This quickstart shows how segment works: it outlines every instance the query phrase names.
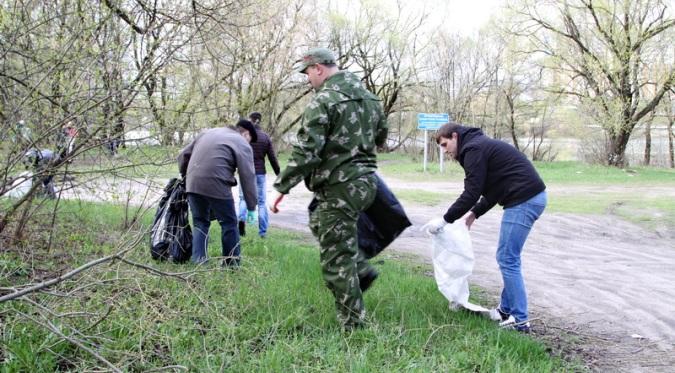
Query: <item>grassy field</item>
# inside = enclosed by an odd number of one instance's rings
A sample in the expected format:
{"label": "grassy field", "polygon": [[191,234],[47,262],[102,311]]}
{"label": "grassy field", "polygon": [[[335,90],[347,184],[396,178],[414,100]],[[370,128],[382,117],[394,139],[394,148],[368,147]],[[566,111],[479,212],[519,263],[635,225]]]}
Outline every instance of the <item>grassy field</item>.
{"label": "grassy field", "polygon": [[[633,167],[622,169],[566,161],[562,162],[535,162],[535,166],[549,188],[549,204],[546,211],[587,214],[613,214],[651,228],[659,226],[675,227],[675,204],[671,199],[652,194],[639,193],[642,186],[675,188],[675,169],[648,167]],[[167,179],[178,176],[176,157],[181,148],[175,147],[142,146],[121,148],[117,156],[112,157],[102,152],[89,153],[68,167],[71,172],[84,174],[109,170],[106,174],[114,174],[132,178],[144,178]],[[461,182],[465,176],[463,170],[457,162],[445,161],[442,173],[437,161],[429,163],[424,173],[421,156],[395,153],[378,154],[379,172],[388,177],[418,182]],[[416,189],[396,191],[397,196],[405,203],[415,203],[431,206],[451,204],[452,192],[446,194],[430,190]],[[560,194],[561,187],[635,186],[635,191],[600,190],[591,192],[570,190]],[[278,155],[282,168],[288,160],[290,152],[283,152]],[[273,173],[267,162],[268,172]]]}
{"label": "grassy field", "polygon": [[[549,191],[549,198],[546,212],[556,212],[580,214],[612,214],[650,229],[666,227],[666,229],[675,229],[675,202],[671,199],[653,195],[605,193],[565,194],[560,195]],[[419,190],[405,189],[396,192],[396,196],[405,203],[413,203],[433,207],[448,207],[452,202],[448,194]],[[456,196],[462,191],[456,191]]]}
{"label": "grassy field", "polygon": [[[542,178],[547,184],[558,185],[578,184],[591,185],[619,184],[623,185],[627,184],[634,185],[644,184],[655,185],[675,185],[675,169],[648,167],[631,167],[624,169],[586,164],[579,162],[565,161],[563,162],[534,162],[535,166]],[[445,160],[444,169],[441,173],[438,161],[427,164],[427,172],[423,171],[422,159],[396,153],[378,154],[378,162],[379,171],[386,175],[406,180],[425,181],[445,181],[449,180],[458,181],[463,180],[464,172],[460,165],[456,162]]]}
{"label": "grassy field", "polygon": [[[549,188],[549,203],[546,211],[585,214],[613,214],[651,228],[662,226],[675,228],[675,203],[672,199],[655,194],[641,193],[641,187],[671,187],[675,189],[675,169],[669,169],[649,167],[633,167],[625,169],[584,164],[577,162],[535,162],[535,167]],[[418,182],[441,182],[445,181],[460,182],[465,178],[462,168],[455,162],[444,162],[444,172],[440,172],[438,163],[428,165],[427,172],[423,172],[421,161],[395,154],[385,154],[380,157],[379,170],[383,175]],[[415,189],[395,191],[397,196],[403,201],[431,206],[448,205],[462,190],[454,190],[447,193]],[[612,190],[612,186],[635,186],[634,192]],[[595,190],[588,192],[584,187]]]}
{"label": "grassy field", "polygon": [[149,177],[156,178],[170,178],[178,175],[178,169],[176,159],[181,147],[141,146],[130,146],[125,148],[119,148],[118,155],[112,156],[106,151],[99,149],[92,150],[79,157],[69,168],[70,171],[76,173],[85,173],[100,172],[103,170],[110,170],[114,173],[143,178]]}
{"label": "grassy field", "polygon": [[[385,254],[375,262],[382,275],[365,297],[370,326],[350,334],[342,333],[335,318],[332,297],[321,280],[317,247],[313,240],[299,234],[273,230],[266,241],[247,236],[244,241],[244,266],[238,271],[223,270],[215,260],[201,267],[153,262],[149,257],[146,231],[154,211],[148,211],[130,231],[121,225],[130,220],[123,207],[72,201],[59,201],[57,225],[52,234],[44,227],[54,206],[50,201],[34,216],[24,241],[10,243],[4,237],[0,251],[0,296],[18,286],[53,278],[94,259],[115,253],[135,236],[141,235],[141,243],[124,258],[132,262],[113,261],[97,266],[44,292],[0,304],[0,372],[80,371],[110,369],[109,363],[124,371],[288,371],[495,371],[514,372],[576,371],[585,369],[579,361],[553,357],[547,345],[517,333],[499,330],[492,322],[473,314],[449,311],[430,274],[430,268],[411,258]],[[534,163],[548,186],[560,192],[550,194],[548,212],[614,214],[653,228],[658,222],[675,226],[675,205],[671,199],[611,187],[675,187],[675,170],[637,167],[625,170],[580,164],[575,162]],[[122,149],[116,157],[85,157],[71,166],[80,173],[123,166],[121,171],[133,177],[169,178],[177,174],[175,159],[179,148],[146,147]],[[436,164],[429,164],[428,172],[422,172],[421,160],[395,154],[380,155],[380,172],[389,177],[417,182],[461,182],[464,172],[455,162],[446,162],[442,174]],[[450,204],[448,195],[433,191],[408,189],[395,192],[402,201],[434,206]],[[212,227],[210,256],[219,256],[219,227]],[[288,153],[279,155],[284,166]],[[490,304],[479,296],[477,303]],[[575,193],[586,188],[593,192]]]}
{"label": "grassy field", "polygon": [[[470,371],[545,372],[583,369],[579,362],[566,362],[550,355],[545,345],[515,332],[501,330],[488,320],[469,313],[448,311],[446,301],[438,291],[427,266],[409,259],[385,255],[374,261],[382,276],[364,296],[369,315],[369,327],[350,334],[341,331],[335,318],[332,297],[321,280],[317,246],[303,235],[273,230],[267,240],[247,236],[243,243],[243,268],[233,271],[220,268],[216,259],[199,268],[189,264],[155,263],[149,257],[146,234],[139,245],[125,257],[136,265],[115,261],[97,266],[44,292],[33,294],[23,299],[0,303],[0,372],[90,371],[110,368],[104,360],[124,371],[146,371],[164,367],[164,371],[226,371],[239,372],[262,371],[343,371],[366,372],[417,371]],[[62,201],[59,220],[51,250],[46,249],[48,238],[36,223],[31,225],[35,239],[0,251],[0,288],[4,289],[57,276],[90,260],[116,252],[133,236],[144,231],[141,227],[127,232],[120,227],[125,211],[117,206]],[[210,256],[218,256],[218,227],[212,227]],[[173,276],[159,275],[141,267],[148,266]],[[141,221],[146,228],[151,218],[148,213]]]}
{"label": "grassy field", "polygon": [[[553,185],[567,185],[572,184],[595,185],[617,184],[622,185],[670,185],[675,184],[675,169],[648,167],[632,167],[625,169],[586,164],[579,162],[566,161],[562,162],[535,162],[535,166],[546,183]],[[84,172],[109,168],[113,169],[118,168],[123,172],[140,177],[174,177],[177,173],[176,158],[181,148],[177,147],[144,146],[121,148],[117,156],[112,157],[100,152],[89,153],[71,166],[70,171]],[[405,180],[426,181],[461,181],[465,175],[458,163],[446,160],[441,173],[438,161],[428,163],[426,172],[423,172],[422,157],[396,153],[377,154],[379,171],[386,176],[390,176]],[[284,152],[278,155],[282,169],[291,153]],[[268,172],[273,172],[267,162]]]}
{"label": "grassy field", "polygon": [[[549,199],[548,212],[557,212],[587,214],[613,214],[651,229],[658,226],[675,227],[675,203],[669,199],[660,196],[629,192],[605,191],[560,193],[551,189],[567,186],[577,187],[628,186],[650,186],[675,187],[675,169],[669,169],[650,167],[632,167],[624,169],[566,161],[567,162],[535,162],[535,166],[549,188]],[[159,147],[147,146],[122,149],[117,157],[103,157],[109,168],[125,167],[118,171],[134,177],[145,177],[168,178],[177,176],[176,156],[180,149],[176,147]],[[418,182],[462,182],[465,173],[458,163],[449,161],[444,162],[444,171],[440,171],[438,162],[430,162],[424,173],[421,157],[394,153],[378,154],[379,172],[386,176]],[[396,195],[404,202],[435,206],[450,204],[451,195],[427,190],[396,190]],[[102,167],[101,162],[85,161],[74,167],[80,172]],[[289,152],[283,152],[278,155],[282,168],[288,160]],[[273,173],[267,162],[268,172]]]}

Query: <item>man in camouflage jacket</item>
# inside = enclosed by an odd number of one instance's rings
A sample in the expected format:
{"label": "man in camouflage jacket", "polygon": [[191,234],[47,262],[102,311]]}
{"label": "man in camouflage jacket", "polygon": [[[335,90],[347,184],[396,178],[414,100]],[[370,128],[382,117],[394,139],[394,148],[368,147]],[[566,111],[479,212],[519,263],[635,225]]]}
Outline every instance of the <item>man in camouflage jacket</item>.
{"label": "man in camouflage jacket", "polygon": [[320,254],[323,278],[335,297],[338,319],[346,330],[363,325],[365,316],[362,292],[368,288],[377,275],[358,248],[357,231],[357,222],[360,212],[370,206],[376,193],[376,146],[384,146],[387,134],[386,121],[379,98],[365,89],[356,75],[346,71],[342,71],[337,68],[332,52],[321,47],[307,52],[300,61],[299,72],[306,74],[316,93],[305,110],[301,127],[297,135],[297,141],[287,166],[277,177],[274,188],[283,195],[302,180],[314,194],[316,207],[310,212],[310,228],[320,244],[321,250]]}

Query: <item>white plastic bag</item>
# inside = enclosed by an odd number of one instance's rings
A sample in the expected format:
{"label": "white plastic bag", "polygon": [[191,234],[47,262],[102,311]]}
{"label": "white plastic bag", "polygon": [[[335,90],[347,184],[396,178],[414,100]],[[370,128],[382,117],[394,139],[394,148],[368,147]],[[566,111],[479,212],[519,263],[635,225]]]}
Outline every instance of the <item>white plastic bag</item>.
{"label": "white plastic bag", "polygon": [[462,307],[475,312],[490,312],[486,308],[469,302],[469,290],[468,277],[472,274],[474,263],[474,255],[470,235],[464,221],[461,220],[452,224],[447,224],[437,233],[426,232],[432,237],[433,259],[434,275],[439,290],[450,302],[449,309],[456,310]]}
{"label": "white plastic bag", "polygon": [[9,187],[9,191],[6,195],[11,198],[21,198],[31,189],[32,185],[32,173],[28,171],[24,171],[17,176],[13,181],[11,186]]}

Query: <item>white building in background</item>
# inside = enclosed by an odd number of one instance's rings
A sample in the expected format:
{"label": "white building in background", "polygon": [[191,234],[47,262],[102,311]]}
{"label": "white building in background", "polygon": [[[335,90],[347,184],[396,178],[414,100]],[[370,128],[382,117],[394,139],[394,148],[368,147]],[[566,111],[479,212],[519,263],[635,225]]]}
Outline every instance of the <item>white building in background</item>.
{"label": "white building in background", "polygon": [[[160,144],[159,134],[150,131],[150,130],[143,128],[139,128],[125,132],[125,143],[127,146],[150,145],[155,146]],[[184,132],[184,142],[188,142],[194,139],[197,133],[193,132]],[[174,141],[178,142],[179,138],[178,132],[174,132]]]}

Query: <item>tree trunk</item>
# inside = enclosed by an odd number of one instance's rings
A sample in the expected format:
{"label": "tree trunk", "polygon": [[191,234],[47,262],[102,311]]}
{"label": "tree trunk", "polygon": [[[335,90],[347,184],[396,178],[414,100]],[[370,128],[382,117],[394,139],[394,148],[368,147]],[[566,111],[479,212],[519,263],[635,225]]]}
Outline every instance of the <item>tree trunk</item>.
{"label": "tree trunk", "polygon": [[644,158],[643,162],[647,167],[650,163],[651,155],[651,127],[653,116],[646,122],[645,129],[645,139]]}
{"label": "tree trunk", "polygon": [[675,136],[673,132],[673,124],[675,121],[673,117],[671,117],[668,122],[668,128],[669,150],[669,156],[670,166],[671,168],[675,168],[675,159],[674,144],[674,140]]}
{"label": "tree trunk", "polygon": [[610,133],[608,138],[609,142],[607,152],[607,164],[610,166],[620,167],[624,167],[628,165],[625,158],[625,152],[628,141],[631,133],[623,129],[619,129],[618,133]]}
{"label": "tree trunk", "polygon": [[510,96],[506,95],[506,101],[509,108],[509,119],[508,117],[509,124],[509,128],[511,135],[514,147],[519,151],[521,151],[518,141],[516,132],[515,117],[515,104]]}

